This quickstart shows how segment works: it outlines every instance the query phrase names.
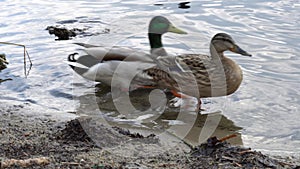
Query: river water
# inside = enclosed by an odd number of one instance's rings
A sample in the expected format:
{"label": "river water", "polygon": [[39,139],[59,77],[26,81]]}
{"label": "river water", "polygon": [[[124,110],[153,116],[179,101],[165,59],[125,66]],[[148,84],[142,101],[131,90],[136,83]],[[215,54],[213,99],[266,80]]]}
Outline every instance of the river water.
{"label": "river water", "polygon": [[[34,64],[27,79],[24,77],[23,62],[23,49],[19,47],[0,44],[0,53],[5,53],[10,63],[7,68],[0,72],[0,79],[13,79],[1,83],[0,88],[1,92],[0,101],[18,104],[27,104],[42,111],[55,111],[65,113],[79,110],[86,112],[99,108],[90,106],[95,100],[100,106],[105,107],[106,102],[99,103],[99,100],[104,100],[109,93],[102,88],[106,87],[97,85],[95,98],[95,83],[86,80],[73,73],[72,69],[66,64],[67,55],[75,52],[79,47],[71,43],[78,42],[84,42],[108,46],[117,44],[131,47],[148,52],[149,48],[146,34],[149,20],[156,15],[166,16],[172,23],[188,32],[188,35],[180,35],[168,34],[164,36],[164,43],[168,51],[176,53],[191,53],[190,51],[202,53],[209,53],[208,48],[210,39],[215,33],[224,32],[230,34],[241,47],[253,55],[251,58],[225,52],[242,67],[244,74],[244,79],[239,90],[231,96],[223,97],[204,105],[204,107],[219,107],[222,115],[235,129],[228,129],[239,132],[243,144],[258,150],[277,153],[299,154],[300,148],[300,125],[299,121],[300,95],[300,61],[299,57],[300,49],[300,5],[299,1],[288,0],[258,1],[220,1],[190,1],[189,8],[179,8],[180,1],[157,0],[143,2],[135,0],[122,1],[118,0],[96,2],[87,0],[69,1],[64,0],[40,1],[0,0],[1,9],[0,14],[0,41],[25,44]],[[89,33],[64,41],[57,41],[53,35],[49,35],[45,28],[51,26],[59,25],[69,28],[84,28]],[[109,108],[103,108],[107,119],[117,123],[121,121],[129,126],[136,125],[148,118],[147,114],[141,114],[133,120],[125,120]],[[158,117],[165,123],[154,123],[147,125],[147,129],[160,128],[164,125],[179,127],[183,122],[172,117],[172,113]],[[227,100],[219,105],[217,100]]]}

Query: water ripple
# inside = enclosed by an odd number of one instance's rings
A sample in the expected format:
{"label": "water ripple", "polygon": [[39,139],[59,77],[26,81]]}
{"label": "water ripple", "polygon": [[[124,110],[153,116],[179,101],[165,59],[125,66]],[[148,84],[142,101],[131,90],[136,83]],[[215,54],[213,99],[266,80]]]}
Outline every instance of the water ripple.
{"label": "water ripple", "polygon": [[[4,41],[25,44],[29,52],[34,64],[29,78],[25,79],[23,73],[23,48],[5,45],[0,45],[0,51],[6,54],[10,63],[7,69],[0,72],[1,79],[10,78],[14,80],[1,83],[0,88],[2,95],[0,99],[22,102],[28,102],[42,106],[54,108],[61,111],[74,108],[73,96],[79,97],[88,91],[91,96],[94,92],[91,87],[94,83],[85,80],[75,75],[65,62],[67,55],[78,49],[72,42],[91,42],[104,45],[118,44],[135,47],[137,49],[150,50],[146,36],[148,21],[155,15],[163,15],[167,17],[177,26],[186,30],[189,34],[184,36],[171,34],[164,36],[167,49],[175,53],[190,53],[195,52],[208,53],[210,39],[216,32],[228,32],[242,48],[253,54],[252,58],[244,57],[226,52],[226,54],[240,64],[244,72],[244,80],[241,87],[236,94],[226,97],[229,101],[224,114],[244,129],[244,143],[252,145],[256,148],[277,149],[281,147],[292,152],[299,151],[299,120],[300,90],[299,86],[300,78],[300,56],[299,11],[300,3],[292,0],[282,1],[235,1],[206,0],[200,1],[192,0],[189,9],[178,9],[178,3],[183,1],[166,1],[162,0],[148,1],[142,1],[132,0],[128,1],[112,0],[108,2],[84,0],[76,1],[44,1],[40,0],[30,1],[23,1],[19,0],[11,1],[0,1],[1,8],[0,39]],[[44,30],[48,26],[57,24],[73,27],[87,27],[95,32],[106,28],[110,29],[110,34],[105,34],[94,37],[77,37],[70,41],[57,41]]]}

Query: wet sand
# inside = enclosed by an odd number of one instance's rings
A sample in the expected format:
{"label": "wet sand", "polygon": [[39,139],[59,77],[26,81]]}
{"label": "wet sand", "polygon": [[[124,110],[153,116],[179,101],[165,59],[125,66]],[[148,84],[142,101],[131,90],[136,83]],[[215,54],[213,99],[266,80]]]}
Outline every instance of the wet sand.
{"label": "wet sand", "polygon": [[74,114],[37,110],[32,105],[26,104],[14,104],[6,102],[1,102],[0,119],[0,155],[2,168],[131,168],[233,168],[251,168],[255,167],[274,168],[298,168],[300,160],[295,157],[286,157],[278,155],[278,157],[269,157],[253,150],[246,148],[231,145],[224,142],[210,147],[206,144],[193,148],[179,140],[171,148],[161,142],[161,138],[152,134],[148,135],[144,135],[137,133],[132,133],[126,129],[100,124],[95,125],[93,131],[97,131],[97,138],[90,139],[90,138],[83,129],[84,125],[92,120],[88,117],[82,117],[78,118]]}

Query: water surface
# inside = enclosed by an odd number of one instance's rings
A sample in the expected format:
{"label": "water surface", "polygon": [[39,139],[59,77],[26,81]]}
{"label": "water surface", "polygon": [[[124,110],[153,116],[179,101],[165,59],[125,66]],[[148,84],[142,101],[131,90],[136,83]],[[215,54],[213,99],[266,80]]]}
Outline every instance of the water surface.
{"label": "water surface", "polygon": [[[219,99],[212,103],[203,106],[212,107],[217,107],[221,110],[222,116],[238,127],[231,130],[240,132],[243,144],[263,151],[293,153],[297,154],[300,150],[300,125],[299,120],[300,90],[300,61],[299,57],[300,49],[299,19],[300,3],[292,0],[282,1],[191,1],[190,8],[184,9],[177,8],[180,1],[151,1],[141,2],[136,0],[100,2],[95,2],[86,0],[76,1],[57,1],[47,2],[38,0],[31,2],[17,0],[13,1],[2,0],[0,15],[0,41],[25,44],[34,64],[28,78],[24,78],[23,71],[23,50],[19,47],[0,45],[0,53],[5,53],[10,63],[7,69],[0,72],[0,79],[13,79],[0,84],[1,100],[18,104],[27,103],[34,105],[46,110],[64,112],[73,111],[79,109],[89,113],[92,108],[88,105],[94,100],[96,104],[106,95],[95,93],[95,83],[85,80],[74,74],[65,62],[68,55],[78,49],[72,42],[87,42],[109,46],[117,44],[134,47],[139,50],[149,50],[146,35],[148,21],[155,15],[163,15],[167,17],[177,26],[187,31],[188,35],[180,35],[168,34],[163,38],[168,51],[175,53],[187,53],[194,52],[209,53],[208,48],[210,38],[216,33],[221,32],[229,33],[236,41],[243,48],[253,55],[252,59],[229,53],[225,53],[240,64],[244,72],[244,80],[239,90],[231,96]],[[67,27],[87,28],[92,33],[99,33],[106,29],[111,31],[107,34],[101,34],[97,36],[80,36],[68,41],[54,41],[55,37],[48,34],[45,28],[51,25],[63,25]],[[169,126],[180,127],[181,123],[175,120],[170,113],[161,119]],[[118,122],[120,118],[114,110],[105,109],[106,116]],[[163,128],[164,123],[149,123],[148,128]],[[143,123],[123,120],[130,126]],[[138,120],[143,121],[145,116],[133,113],[132,117],[142,117]],[[98,93],[105,89],[96,86]],[[191,50],[186,52],[186,45]],[[161,114],[155,114],[158,118]]]}

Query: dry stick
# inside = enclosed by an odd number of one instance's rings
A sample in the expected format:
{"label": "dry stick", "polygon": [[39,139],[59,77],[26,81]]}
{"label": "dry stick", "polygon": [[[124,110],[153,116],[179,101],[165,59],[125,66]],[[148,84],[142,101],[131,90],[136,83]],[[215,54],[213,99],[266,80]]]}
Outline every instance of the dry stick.
{"label": "dry stick", "polygon": [[219,139],[219,142],[223,142],[227,140],[232,138],[237,137],[237,134],[232,134],[230,135],[229,135]]}
{"label": "dry stick", "polygon": [[50,158],[46,157],[40,157],[36,158],[32,158],[23,160],[11,159],[10,159],[0,162],[0,168],[10,168],[14,166],[17,166],[27,168],[34,165],[48,165],[50,162]]}
{"label": "dry stick", "polygon": [[[29,71],[31,70],[32,64],[30,57],[26,49],[26,46],[22,44],[19,44],[7,42],[0,42],[0,44],[4,44],[11,45],[20,46],[24,48],[24,72],[26,79],[28,74],[29,76]],[[26,54],[27,54],[30,64],[29,70],[26,72]]]}
{"label": "dry stick", "polygon": [[239,154],[244,155],[242,154],[251,153],[255,153],[250,149],[242,151],[240,151]]}
{"label": "dry stick", "polygon": [[244,167],[240,164],[236,162],[232,162],[240,168]]}

